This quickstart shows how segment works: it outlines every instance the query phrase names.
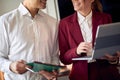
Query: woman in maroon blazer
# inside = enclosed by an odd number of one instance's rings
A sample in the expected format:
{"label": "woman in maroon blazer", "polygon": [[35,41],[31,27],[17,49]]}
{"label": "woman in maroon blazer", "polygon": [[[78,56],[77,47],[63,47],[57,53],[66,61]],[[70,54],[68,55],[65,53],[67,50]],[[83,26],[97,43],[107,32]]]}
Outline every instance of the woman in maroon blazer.
{"label": "woman in maroon blazer", "polygon": [[[97,0],[72,0],[73,5],[76,12],[74,14],[67,17],[61,20],[59,26],[59,40],[60,54],[60,58],[61,62],[65,64],[65,65],[72,64],[73,64],[69,78],[70,78],[70,80],[107,80],[120,80],[120,75],[118,74],[118,70],[114,66],[109,64],[106,60],[99,60],[93,61],[89,63],[87,60],[83,60],[73,61],[72,58],[83,57],[81,56],[90,55],[92,54],[90,53],[95,39],[96,32],[98,25],[103,24],[111,23],[112,21],[110,15],[100,12],[96,12],[99,11],[101,11],[101,7],[99,1]],[[106,55],[106,59],[112,60],[116,60],[116,57],[110,56],[111,55]],[[97,11],[96,10],[97,8]],[[112,72],[113,71],[115,72]]]}

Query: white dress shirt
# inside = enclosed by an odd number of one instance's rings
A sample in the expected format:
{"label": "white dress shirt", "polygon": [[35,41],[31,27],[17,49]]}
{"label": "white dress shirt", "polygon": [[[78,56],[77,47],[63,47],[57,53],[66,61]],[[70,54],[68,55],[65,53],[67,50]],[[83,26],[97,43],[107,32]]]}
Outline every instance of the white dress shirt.
{"label": "white dress shirt", "polygon": [[4,72],[4,74],[5,80],[46,80],[41,75],[32,73],[28,71],[26,73],[19,75],[21,74],[16,74],[10,71],[9,67],[12,61],[24,60],[27,62],[39,61],[44,63],[59,64],[58,55],[59,52],[58,45],[57,37],[58,33],[58,27],[57,20],[49,16],[41,11],[39,11],[39,13],[34,16],[36,17],[32,18],[32,17],[28,10],[21,4],[20,5],[17,9],[16,9],[0,17],[0,70]]}

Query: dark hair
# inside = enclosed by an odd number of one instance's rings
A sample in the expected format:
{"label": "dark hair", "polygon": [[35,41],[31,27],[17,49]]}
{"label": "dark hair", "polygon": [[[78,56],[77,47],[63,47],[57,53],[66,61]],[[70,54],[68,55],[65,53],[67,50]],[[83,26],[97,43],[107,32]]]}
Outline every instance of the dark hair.
{"label": "dark hair", "polygon": [[101,2],[98,0],[94,0],[94,2],[92,4],[92,9],[96,11],[103,12],[103,8]]}

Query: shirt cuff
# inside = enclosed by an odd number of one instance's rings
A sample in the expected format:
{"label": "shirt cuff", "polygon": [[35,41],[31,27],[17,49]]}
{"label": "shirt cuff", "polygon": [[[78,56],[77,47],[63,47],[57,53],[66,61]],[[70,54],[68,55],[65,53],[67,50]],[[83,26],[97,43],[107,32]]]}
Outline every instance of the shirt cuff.
{"label": "shirt cuff", "polygon": [[7,61],[6,63],[5,61],[3,68],[4,66],[3,70],[4,69],[3,71],[8,74],[13,74],[15,73],[10,70],[10,65],[12,62],[11,61]]}
{"label": "shirt cuff", "polygon": [[113,61],[109,61],[110,64],[119,64],[120,63],[119,58],[118,56],[117,60]]}

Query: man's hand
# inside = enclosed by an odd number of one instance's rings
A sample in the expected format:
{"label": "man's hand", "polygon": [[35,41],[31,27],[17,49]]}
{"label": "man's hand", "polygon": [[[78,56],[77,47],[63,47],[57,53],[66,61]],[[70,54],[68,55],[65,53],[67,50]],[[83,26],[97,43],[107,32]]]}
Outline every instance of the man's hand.
{"label": "man's hand", "polygon": [[39,74],[43,76],[48,80],[56,80],[57,74],[57,72],[56,71],[50,72],[44,70],[40,70],[42,71],[39,71]]}
{"label": "man's hand", "polygon": [[21,61],[16,61],[10,64],[10,70],[15,73],[20,74],[22,74],[26,72],[27,71],[25,67],[27,67],[26,62],[23,60],[19,60]]}

